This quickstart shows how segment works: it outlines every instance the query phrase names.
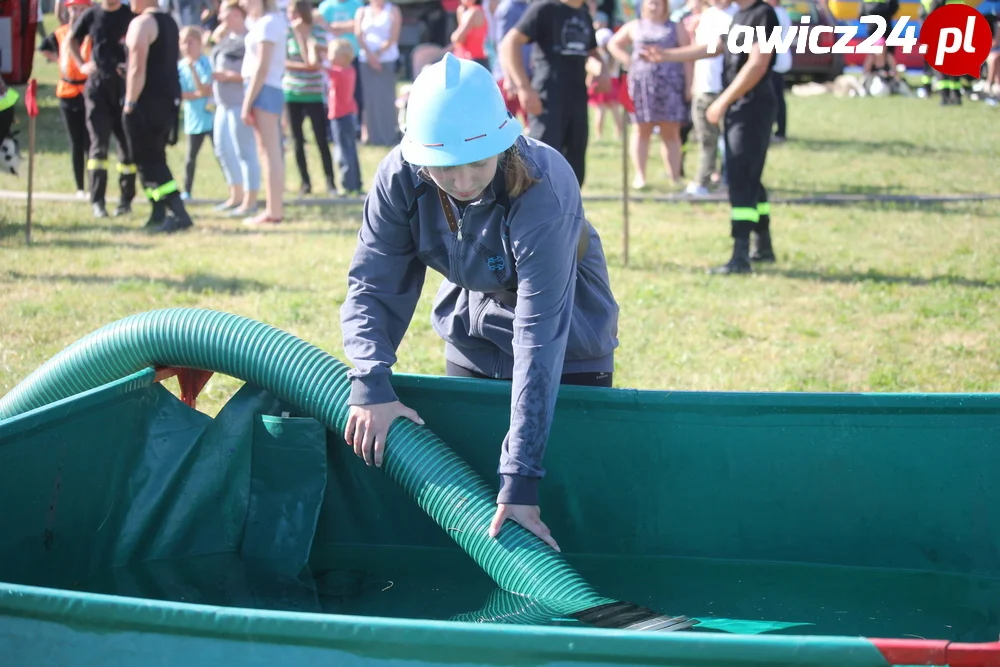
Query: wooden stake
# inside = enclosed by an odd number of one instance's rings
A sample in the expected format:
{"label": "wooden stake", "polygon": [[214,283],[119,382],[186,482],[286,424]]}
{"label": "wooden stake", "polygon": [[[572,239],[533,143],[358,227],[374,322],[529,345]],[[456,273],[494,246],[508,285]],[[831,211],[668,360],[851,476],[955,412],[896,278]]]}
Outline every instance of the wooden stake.
{"label": "wooden stake", "polygon": [[36,79],[30,79],[26,90],[25,105],[28,117],[29,132],[28,163],[27,207],[26,224],[26,244],[31,245],[31,227],[33,183],[36,125],[36,119],[39,114],[39,110],[37,102],[37,83]]}
{"label": "wooden stake", "polygon": [[29,145],[28,168],[27,203],[26,226],[26,244],[31,245],[32,196],[33,190],[33,176],[34,166],[36,118],[30,115],[28,120],[29,130]]}

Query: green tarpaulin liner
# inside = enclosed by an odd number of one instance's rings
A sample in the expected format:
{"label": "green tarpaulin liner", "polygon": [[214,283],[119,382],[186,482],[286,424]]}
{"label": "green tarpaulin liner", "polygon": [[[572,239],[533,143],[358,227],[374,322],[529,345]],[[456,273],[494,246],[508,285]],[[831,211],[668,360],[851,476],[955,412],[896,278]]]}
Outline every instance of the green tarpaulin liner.
{"label": "green tarpaulin liner", "polygon": [[[549,474],[541,489],[543,514],[572,564],[605,595],[696,617],[727,632],[647,634],[585,628],[553,616],[547,626],[508,624],[497,616],[521,611],[395,483],[359,460],[338,436],[263,390],[246,384],[213,420],[176,400],[147,370],[0,423],[0,645],[0,656],[16,656],[31,665],[187,663],[358,665],[393,664],[886,665],[866,636],[921,636],[959,641],[989,641],[999,634],[1000,488],[992,479],[1000,466],[1000,399],[996,396],[863,396],[682,393],[563,389],[546,460]],[[492,479],[506,423],[509,384],[398,375],[393,381],[401,398],[484,479]],[[815,624],[773,628],[774,634],[755,635],[770,620]],[[760,587],[768,580],[779,600],[765,600]],[[417,574],[438,578],[425,584],[413,580]]]}

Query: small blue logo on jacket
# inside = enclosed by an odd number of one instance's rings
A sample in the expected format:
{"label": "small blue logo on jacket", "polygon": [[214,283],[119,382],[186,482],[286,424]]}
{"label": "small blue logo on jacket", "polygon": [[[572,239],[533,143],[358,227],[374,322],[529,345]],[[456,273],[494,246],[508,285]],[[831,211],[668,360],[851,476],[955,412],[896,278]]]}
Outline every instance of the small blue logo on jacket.
{"label": "small blue logo on jacket", "polygon": [[495,272],[503,271],[505,268],[505,261],[503,256],[497,255],[490,257],[487,261],[488,267],[490,271]]}

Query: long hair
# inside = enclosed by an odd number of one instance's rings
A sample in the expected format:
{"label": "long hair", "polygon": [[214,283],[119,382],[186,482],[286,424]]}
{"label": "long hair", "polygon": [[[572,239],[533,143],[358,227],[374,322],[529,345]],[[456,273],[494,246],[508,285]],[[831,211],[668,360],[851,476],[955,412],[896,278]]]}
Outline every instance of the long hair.
{"label": "long hair", "polygon": [[516,142],[499,157],[499,168],[504,170],[505,188],[512,199],[521,195],[540,180],[534,177],[519,150]]}
{"label": "long hair", "polygon": [[313,12],[312,14],[313,7],[309,0],[297,0],[294,4],[295,11],[305,24],[312,26],[313,22]]}

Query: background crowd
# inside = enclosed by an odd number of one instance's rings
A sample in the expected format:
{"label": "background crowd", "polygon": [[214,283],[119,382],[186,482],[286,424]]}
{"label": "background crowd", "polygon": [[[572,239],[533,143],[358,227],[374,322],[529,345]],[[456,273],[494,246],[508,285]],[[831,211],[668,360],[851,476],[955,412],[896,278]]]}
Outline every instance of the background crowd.
{"label": "background crowd", "polygon": [[[406,82],[449,51],[490,68],[512,111],[524,120],[529,134],[562,150],[584,183],[583,162],[591,137],[602,139],[609,117],[615,137],[622,137],[625,122],[632,124],[629,149],[636,189],[645,189],[650,149],[658,149],[664,168],[678,190],[699,196],[726,188],[719,126],[706,120],[706,111],[722,88],[722,56],[685,63],[654,63],[631,57],[648,44],[664,48],[708,42],[725,29],[738,7],[730,0],[689,0],[682,5],[664,0],[637,0],[623,4],[593,0],[459,0],[439,2],[441,13],[426,13],[423,44],[404,48],[404,9],[386,0],[297,0],[160,0],[161,9],[171,14],[181,28],[181,59],[177,66],[183,92],[182,134],[187,147],[181,196],[219,199],[218,212],[257,224],[284,220],[283,193],[297,189],[286,184],[286,153],[294,158],[299,194],[309,195],[322,183],[328,196],[359,195],[366,190],[357,155],[357,143],[388,148],[397,144],[405,127]],[[86,197],[87,129],[80,104],[75,116],[64,98],[64,114],[79,192]],[[207,139],[229,186],[229,193],[197,192],[196,160]],[[773,140],[779,143],[786,135],[783,74],[790,65],[790,54],[776,60],[772,80],[780,104]],[[68,28],[92,0],[57,0],[55,13]],[[71,68],[60,55],[57,30],[40,47],[49,58]],[[684,175],[682,150],[700,151],[697,173]],[[513,29],[520,57],[505,56],[501,46]],[[310,174],[306,155],[317,152],[324,174]],[[768,0],[775,8],[784,29],[791,25],[778,0]],[[252,129],[245,120],[251,96],[257,109]],[[70,99],[83,91],[68,84],[62,93]],[[79,77],[79,72],[64,72],[63,79]]]}

